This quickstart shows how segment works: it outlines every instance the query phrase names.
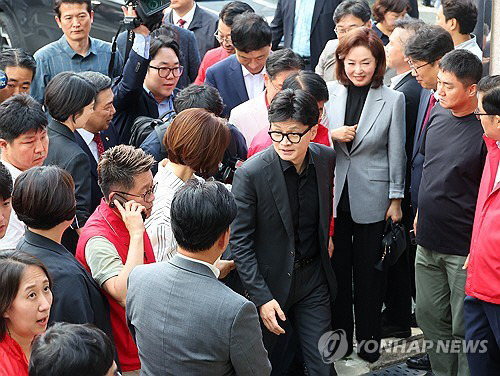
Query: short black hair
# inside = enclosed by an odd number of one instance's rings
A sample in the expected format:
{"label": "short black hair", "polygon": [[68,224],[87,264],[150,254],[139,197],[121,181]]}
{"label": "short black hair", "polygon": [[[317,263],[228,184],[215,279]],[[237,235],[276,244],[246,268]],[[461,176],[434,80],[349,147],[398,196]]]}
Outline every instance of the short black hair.
{"label": "short black hair", "polygon": [[337,6],[333,15],[333,19],[336,24],[342,20],[345,16],[351,15],[360,19],[365,23],[369,21],[371,17],[371,10],[369,5],[366,0],[344,0]]}
{"label": "short black hair", "polygon": [[301,71],[297,73],[290,76],[285,79],[282,89],[302,90],[312,95],[317,102],[323,101],[325,102],[329,100],[329,94],[328,89],[326,83],[322,77],[315,73],[310,71]]}
{"label": "short black hair", "polygon": [[241,1],[233,1],[226,4],[221,10],[219,14],[219,18],[223,23],[229,27],[232,27],[234,19],[237,15],[242,14],[246,12],[255,13],[254,9],[246,3]]}
{"label": "short black hair", "polygon": [[472,0],[443,0],[441,3],[445,20],[447,21],[454,18],[457,22],[459,26],[459,33],[467,35],[473,32],[477,22],[478,14],[477,6],[475,4]]}
{"label": "short black hair", "polygon": [[96,91],[92,84],[86,79],[81,76],[77,73],[71,72],[61,72],[51,79],[46,87],[45,94],[45,105],[48,109],[50,116],[60,122],[65,122],[70,116],[74,118],[76,115],[80,115],[86,107],[94,101],[96,95]]}
{"label": "short black hair", "polygon": [[10,49],[6,49],[0,52],[0,69],[4,71],[8,67],[18,67],[25,68],[32,71],[32,78],[34,78],[36,71],[36,62],[32,55],[22,49],[18,48],[12,48]]}
{"label": "short black hair", "polygon": [[482,94],[482,106],[484,110],[487,114],[494,115],[500,115],[500,75],[494,75],[492,76],[486,76],[482,78],[479,82],[477,87],[477,91]]}
{"label": "short black hair", "polygon": [[75,187],[72,177],[67,171],[57,166],[52,165],[34,167],[20,174],[16,179],[13,192],[12,206],[19,219],[29,227],[36,229],[45,230],[51,229],[65,221],[72,220],[76,213],[76,203],[74,191]]}
{"label": "short black hair", "polygon": [[77,73],[84,78],[93,85],[95,89],[97,94],[103,91],[108,89],[112,87],[112,82],[111,78],[99,72],[95,71],[85,71]]}
{"label": "short black hair", "polygon": [[481,93],[485,93],[495,88],[496,88],[500,87],[500,75],[494,75],[490,76],[486,76],[482,78],[479,82],[477,87],[477,91]]}
{"label": "short black hair", "polygon": [[214,245],[218,238],[228,230],[237,213],[237,208],[232,194],[222,183],[215,181],[201,181],[197,179],[190,179],[184,186],[175,193],[171,205],[171,221],[173,233],[177,243],[182,249],[192,252],[198,252],[210,249]]}
{"label": "short black hair", "polygon": [[202,108],[211,112],[217,116],[221,115],[224,108],[224,104],[218,90],[212,86],[203,84],[201,85],[192,84],[181,90],[174,99],[174,109],[177,114],[189,108]]}
{"label": "short black hair", "polygon": [[90,324],[77,324],[57,322],[34,340],[29,365],[29,376],[44,376],[48,375],[55,376],[105,376],[113,364],[114,358],[113,344],[106,334],[98,328]]}
{"label": "short black hair", "polygon": [[25,133],[34,130],[45,130],[48,122],[46,114],[43,112],[41,104],[27,94],[17,94],[0,103],[0,138],[5,140],[10,143],[15,139]]}
{"label": "short black hair", "polygon": [[5,166],[4,164],[0,162],[0,199],[5,200],[9,199],[12,195],[13,185],[12,177],[9,171]]}
{"label": "short black hair", "polygon": [[85,4],[87,5],[87,9],[89,13],[91,12],[92,8],[91,0],[53,0],[53,9],[57,16],[61,18],[60,9],[61,4],[65,3],[72,4]]}
{"label": "short black hair", "polygon": [[172,38],[162,34],[159,34],[152,38],[151,38],[149,54],[150,54],[150,60],[154,59],[159,50],[163,48],[169,48],[173,50],[179,60],[180,60],[180,48],[178,42]]}
{"label": "short black hair", "polygon": [[428,63],[431,63],[442,58],[447,53],[454,49],[453,39],[452,38],[448,31],[437,25],[425,25],[419,29],[418,33],[408,40],[405,48],[404,55],[412,59]]}
{"label": "short black hair", "polygon": [[254,13],[246,13],[235,16],[233,24],[231,30],[231,38],[234,48],[243,52],[247,53],[258,50],[271,45],[272,39],[272,32],[270,27],[266,20],[261,16]]}
{"label": "short black hair", "polygon": [[146,154],[142,149],[127,145],[120,144],[109,149],[104,152],[101,157],[97,167],[98,179],[98,184],[106,200],[108,200],[110,193],[114,190],[118,190],[127,191],[135,186],[135,179],[139,174],[150,171],[154,163],[154,158],[150,155]]}
{"label": "short black hair", "polygon": [[318,124],[319,116],[319,111],[317,102],[313,96],[304,90],[300,90],[284,89],[275,96],[271,103],[268,115],[269,121],[271,123],[284,122],[289,120],[293,120],[310,127]]}
{"label": "short black hair", "polygon": [[49,281],[49,287],[52,288],[52,282],[51,277],[45,265],[37,258],[24,252],[16,250],[2,250],[0,253],[0,286],[3,286],[0,290],[0,341],[3,341],[7,332],[7,320],[4,316],[5,312],[11,307],[12,303],[16,297],[18,292],[20,283],[27,266],[36,266],[41,268],[46,275]]}
{"label": "short black hair", "polygon": [[494,115],[500,115],[500,87],[495,87],[484,94],[482,98],[482,106],[484,110],[487,114]]}
{"label": "short black hair", "polygon": [[303,59],[289,48],[284,48],[269,54],[266,60],[266,72],[268,76],[272,79],[278,74],[285,71],[296,70],[300,70],[304,68],[304,64]]}
{"label": "short black hair", "polygon": [[446,54],[439,62],[439,69],[444,72],[448,72],[454,75],[462,84],[465,87],[476,84],[481,80],[482,74],[482,62],[476,55],[469,51],[464,49],[457,49]]}

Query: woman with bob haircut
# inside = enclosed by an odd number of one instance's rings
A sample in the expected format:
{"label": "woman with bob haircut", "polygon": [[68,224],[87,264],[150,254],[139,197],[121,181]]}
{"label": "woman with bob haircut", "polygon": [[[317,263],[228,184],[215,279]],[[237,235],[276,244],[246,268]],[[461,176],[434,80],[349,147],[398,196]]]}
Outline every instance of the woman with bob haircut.
{"label": "woman with bob haircut", "polygon": [[[338,295],[332,307],[332,325],[334,329],[345,329],[351,351],[354,325],[353,310],[352,276],[354,272],[354,311],[356,319],[356,336],[358,344],[358,356],[373,363],[380,355],[378,348],[371,346],[374,339],[380,345],[381,331],[381,312],[386,274],[373,268],[382,256],[381,242],[387,218],[397,223],[402,220],[401,201],[403,197],[406,159],[405,150],[405,116],[404,95],[383,85],[386,62],[384,46],[374,31],[367,28],[360,28],[352,31],[340,41],[336,54],[338,82],[331,82],[329,88],[330,100],[325,107],[330,133],[337,156],[334,189],[336,216],[332,264],[338,281]],[[364,340],[371,340],[366,347],[359,343]]]}
{"label": "woman with bob haircut", "polygon": [[58,74],[48,83],[45,93],[45,104],[52,119],[49,123],[47,132],[50,145],[44,165],[57,165],[70,173],[75,183],[76,211],[76,216],[72,225],[64,234],[63,243],[70,252],[75,254],[79,233],[90,215],[91,205],[91,171],[89,158],[77,143],[74,133],[76,129],[83,128],[93,112],[94,100],[97,92],[90,82],[78,74],[71,72],[63,72]]}
{"label": "woman with bob haircut", "polygon": [[43,166],[32,168],[19,176],[16,180],[14,187],[12,205],[20,220],[26,224],[27,228],[23,237],[16,248],[35,257],[44,263],[52,278],[54,285],[52,290],[54,297],[49,323],[61,322],[94,324],[108,334],[112,339],[108,302],[93,278],[66,248],[61,243],[61,239],[64,232],[73,221],[76,209],[75,203],[73,179],[68,172],[57,166]]}
{"label": "woman with bob haircut", "polygon": [[34,257],[23,252],[10,250],[0,252],[0,375],[28,376],[28,367],[33,340],[38,335],[46,331],[53,298],[51,290],[52,282],[48,271],[42,262]]}
{"label": "woman with bob haircut", "polygon": [[376,0],[372,7],[372,11],[373,17],[376,22],[373,24],[372,28],[383,42],[384,46],[389,43],[389,37],[396,26],[394,26],[395,21],[405,16],[410,10],[410,6],[408,0]]}
{"label": "woman with bob haircut", "polygon": [[170,217],[170,207],[175,192],[179,189],[191,178],[198,178],[193,174],[196,172],[204,176],[209,176],[216,172],[221,161],[230,138],[230,132],[225,120],[204,109],[194,108],[184,110],[178,114],[166,131],[163,142],[168,154],[168,162],[159,164],[159,169],[154,180],[158,185],[153,204],[152,214],[146,221],[145,226],[151,241],[157,262],[170,259],[176,254],[176,242],[171,228]]}

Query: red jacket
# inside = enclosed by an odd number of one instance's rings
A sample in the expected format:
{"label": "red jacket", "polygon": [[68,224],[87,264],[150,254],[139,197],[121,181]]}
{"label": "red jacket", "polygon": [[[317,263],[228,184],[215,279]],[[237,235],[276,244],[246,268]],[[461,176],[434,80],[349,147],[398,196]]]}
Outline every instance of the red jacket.
{"label": "red jacket", "polygon": [[207,51],[200,65],[197,78],[195,79],[194,84],[199,85],[203,84],[205,80],[206,74],[207,69],[218,62],[230,56],[223,47],[218,47]]}
{"label": "red jacket", "polygon": [[[109,240],[115,247],[124,265],[127,259],[130,237],[125,225],[121,218],[102,200],[101,203],[87,221],[80,235],[75,256],[90,273],[90,269],[85,258],[85,247],[89,239],[95,236],[102,236]],[[104,291],[110,305],[110,314],[112,330],[116,345],[119,361],[124,372],[139,370],[141,367],[137,348],[127,326],[125,308],[120,305],[117,301]],[[147,264],[156,262],[150,241],[145,230],[144,235],[144,263]]]}
{"label": "red jacket", "polygon": [[18,343],[14,340],[7,334],[6,334],[4,339],[0,343],[0,376],[28,376],[28,362],[26,357],[24,353]]}
{"label": "red jacket", "polygon": [[488,149],[488,153],[479,191],[475,215],[467,273],[466,294],[481,300],[495,304],[500,304],[500,184],[494,185],[500,159],[500,149],[494,140],[484,136],[485,142]]}

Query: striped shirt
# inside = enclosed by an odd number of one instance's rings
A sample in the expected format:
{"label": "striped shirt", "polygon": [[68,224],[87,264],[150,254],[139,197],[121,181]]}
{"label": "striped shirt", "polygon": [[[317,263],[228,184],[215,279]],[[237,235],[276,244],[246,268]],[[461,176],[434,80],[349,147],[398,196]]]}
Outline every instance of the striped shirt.
{"label": "striped shirt", "polygon": [[[52,78],[59,73],[67,71],[79,72],[88,71],[95,71],[107,75],[111,56],[111,44],[101,40],[89,37],[90,42],[89,49],[85,56],[80,55],[71,48],[64,35],[60,39],[49,44],[38,50],[34,55],[37,64],[35,77],[31,85],[31,96],[39,102],[43,104],[45,91],[45,87]],[[116,77],[121,74],[123,63],[122,57],[117,49],[112,76]]]}
{"label": "striped shirt", "polygon": [[185,183],[171,171],[167,167],[163,167],[160,162],[158,166],[158,172],[153,179],[158,185],[153,204],[152,213],[145,223],[145,227],[151,242],[156,261],[159,262],[171,259],[176,253],[177,244],[174,237],[171,226],[171,220],[170,211],[172,200],[174,195]]}

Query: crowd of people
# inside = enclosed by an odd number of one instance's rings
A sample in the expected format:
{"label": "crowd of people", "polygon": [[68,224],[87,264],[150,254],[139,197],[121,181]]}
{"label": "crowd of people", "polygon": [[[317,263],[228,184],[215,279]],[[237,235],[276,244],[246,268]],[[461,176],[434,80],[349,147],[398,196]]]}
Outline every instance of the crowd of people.
{"label": "crowd of people", "polygon": [[[382,338],[410,338],[412,326],[422,328],[428,353],[407,359],[408,366],[437,376],[500,375],[500,82],[500,77],[484,74],[483,51],[473,33],[479,15],[473,0],[442,0],[434,26],[419,20],[416,0],[376,0],[371,7],[366,0],[279,0],[271,24],[243,1],[226,2],[218,18],[191,0],[172,0],[160,27],[151,31],[144,23],[133,29],[131,42],[125,32],[118,36],[116,53],[110,43],[90,37],[93,15],[91,0],[54,0],[55,19],[64,36],[33,54],[17,48],[0,51],[0,68],[8,77],[0,95],[0,376],[223,375],[336,375],[328,344],[321,348],[325,332],[342,333],[346,343],[344,357],[353,353],[371,364],[380,359]],[[397,223],[402,224],[403,250],[382,247],[382,239]],[[124,17],[137,17],[135,8],[123,7]]]}

